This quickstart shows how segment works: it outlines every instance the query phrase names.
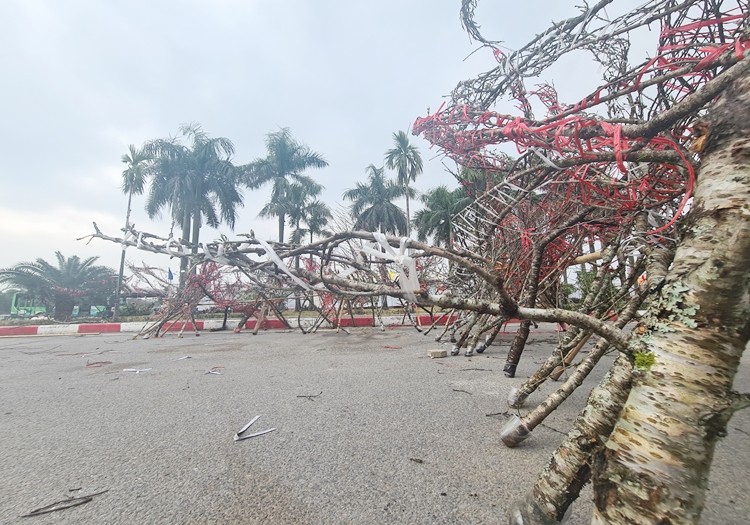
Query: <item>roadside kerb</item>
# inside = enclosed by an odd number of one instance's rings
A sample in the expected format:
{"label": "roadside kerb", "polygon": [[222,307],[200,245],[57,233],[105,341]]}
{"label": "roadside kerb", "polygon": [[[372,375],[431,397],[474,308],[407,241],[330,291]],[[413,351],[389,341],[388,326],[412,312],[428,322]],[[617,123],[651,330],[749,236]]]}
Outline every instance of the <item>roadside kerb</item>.
{"label": "roadside kerb", "polygon": [[[121,323],[92,323],[16,326],[0,326],[0,337],[37,335],[41,336],[87,334],[110,333],[139,333],[147,323],[141,322],[125,322]],[[340,326],[345,328],[356,327],[368,327],[379,326],[378,322],[374,323],[371,316],[366,317],[344,318],[340,320]],[[216,329],[221,328],[223,321],[218,319],[196,321],[195,327],[198,331]],[[265,319],[261,328],[265,330],[288,329],[279,319]],[[390,327],[409,326],[404,324],[402,316],[386,316],[382,318],[383,325]],[[419,318],[421,327],[429,327],[433,322],[429,315],[424,315]],[[312,318],[301,319],[302,326],[309,330],[316,321]],[[167,327],[167,331],[172,332],[183,330],[183,323],[175,323]],[[251,330],[255,328],[256,320],[248,320],[244,328]],[[236,326],[238,319],[230,319],[226,321],[228,327]],[[184,328],[186,332],[193,332],[193,323],[188,323]],[[509,325],[517,324],[520,320],[515,319],[508,321]],[[446,319],[439,319],[437,324],[444,325]],[[292,330],[297,328],[295,321],[291,321]],[[542,331],[555,331],[548,328]]]}

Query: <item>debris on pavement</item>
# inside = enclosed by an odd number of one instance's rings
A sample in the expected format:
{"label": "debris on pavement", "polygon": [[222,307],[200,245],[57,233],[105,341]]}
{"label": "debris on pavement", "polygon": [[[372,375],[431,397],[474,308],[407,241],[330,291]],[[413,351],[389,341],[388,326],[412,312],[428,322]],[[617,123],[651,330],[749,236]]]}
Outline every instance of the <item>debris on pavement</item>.
{"label": "debris on pavement", "polygon": [[222,369],[226,368],[222,365],[218,365],[211,368],[207,371],[204,373],[207,374],[223,375]]}
{"label": "debris on pavement", "polygon": [[178,360],[182,360],[189,359],[192,357],[188,355],[175,359]]}
{"label": "debris on pavement", "polygon": [[248,423],[234,435],[234,441],[239,441],[255,437],[269,433],[278,429],[272,428],[261,431],[252,434],[246,435],[242,435],[262,416],[256,416]]}
{"label": "debris on pavement", "polygon": [[97,361],[93,362],[87,362],[85,366],[87,368],[96,368],[111,364],[112,364],[112,361]]}
{"label": "debris on pavement", "polygon": [[108,492],[108,490],[104,490],[99,492],[84,496],[73,498],[68,498],[34,510],[27,514],[20,516],[21,518],[33,517],[70,508],[84,504],[92,501],[94,497]]}
{"label": "debris on pavement", "polygon": [[298,395],[295,397],[300,398],[305,398],[311,401],[323,394],[322,390],[319,394],[313,395]]}
{"label": "debris on pavement", "polygon": [[137,374],[148,371],[152,370],[152,368],[137,369],[135,368],[127,368],[122,370],[124,371],[122,372],[133,372]]}
{"label": "debris on pavement", "polygon": [[435,350],[430,350],[429,349],[428,354],[431,359],[438,358],[442,358],[447,357],[447,351],[443,349],[437,349]]}

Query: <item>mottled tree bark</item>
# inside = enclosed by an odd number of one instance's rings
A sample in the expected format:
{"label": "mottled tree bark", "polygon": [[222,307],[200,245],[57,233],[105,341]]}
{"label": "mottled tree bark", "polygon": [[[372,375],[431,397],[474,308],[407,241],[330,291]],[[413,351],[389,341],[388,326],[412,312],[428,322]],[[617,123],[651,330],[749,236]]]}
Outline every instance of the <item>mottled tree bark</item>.
{"label": "mottled tree bark", "polygon": [[560,388],[526,415],[518,420],[515,426],[511,425],[505,428],[501,435],[501,440],[506,446],[513,448],[525,440],[530,434],[547,416],[564,402],[576,388],[580,386],[591,371],[610,347],[609,342],[605,339],[600,339],[567,380],[562,384]]}
{"label": "mottled tree bark", "polygon": [[559,523],[563,518],[568,508],[578,497],[581,489],[590,479],[590,464],[593,453],[601,447],[606,437],[610,434],[626,400],[629,391],[632,365],[625,355],[620,355],[599,385],[591,391],[587,405],[579,415],[567,437],[555,452],[531,489],[523,499],[515,503],[508,512],[508,521],[510,525],[549,525]]}
{"label": "mottled tree bark", "polygon": [[708,134],[695,193],[695,199],[673,262],[659,295],[654,298],[642,328],[643,336],[632,344],[641,360],[629,398],[604,450],[596,456],[593,475],[595,508],[592,524],[692,524],[700,521],[716,440],[724,434],[738,396],[730,390],[741,356],[750,336],[750,107],[750,79],[746,73],[733,82],[709,113]]}
{"label": "mottled tree bark", "polygon": [[[511,408],[520,408],[531,393],[535,391],[563,361],[562,355],[563,351],[556,351],[553,355],[549,357],[536,373],[527,380],[518,391],[514,393],[508,401]],[[613,325],[617,328],[623,328],[626,324],[632,320],[636,313],[638,308],[642,303],[645,295],[645,291],[640,291],[634,296],[633,296],[627,305],[620,313],[617,320]],[[578,336],[562,348],[568,350],[590,336],[590,332],[580,331]]]}

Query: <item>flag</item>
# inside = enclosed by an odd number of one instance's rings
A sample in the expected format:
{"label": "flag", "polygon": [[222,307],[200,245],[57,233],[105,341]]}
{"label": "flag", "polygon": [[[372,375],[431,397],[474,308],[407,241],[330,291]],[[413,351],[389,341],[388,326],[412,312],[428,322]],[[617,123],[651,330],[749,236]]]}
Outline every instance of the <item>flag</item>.
{"label": "flag", "polygon": [[171,281],[172,281],[174,277],[172,272],[170,267],[168,270],[168,280]]}

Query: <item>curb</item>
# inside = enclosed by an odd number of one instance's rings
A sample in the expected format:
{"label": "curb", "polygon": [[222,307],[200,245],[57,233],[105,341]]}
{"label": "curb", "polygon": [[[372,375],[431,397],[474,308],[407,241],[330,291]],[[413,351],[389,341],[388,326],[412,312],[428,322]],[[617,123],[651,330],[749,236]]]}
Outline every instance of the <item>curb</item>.
{"label": "curb", "polygon": [[[139,333],[147,323],[141,322],[124,322],[122,323],[93,323],[19,326],[0,326],[0,337],[36,336],[77,335],[111,333]],[[340,318],[340,326],[344,328],[357,327],[369,327],[378,326],[371,317]],[[222,321],[217,319],[202,321],[196,321],[195,328],[199,331],[222,328]],[[413,326],[410,324],[404,324],[402,316],[389,316],[382,318],[384,326],[390,327]],[[289,329],[279,319],[265,319],[261,325],[261,329]],[[166,328],[166,332],[176,332],[181,330],[194,331],[193,323],[176,322]],[[433,322],[429,315],[423,315],[419,317],[420,326],[429,327]],[[302,320],[302,326],[309,329],[316,320],[312,318]],[[252,319],[247,321],[244,328],[251,330],[255,328],[256,320]],[[438,318],[437,325],[445,325],[447,319]],[[519,319],[511,319],[508,324],[519,324]],[[293,321],[291,329],[298,329]],[[233,320],[229,319],[226,324],[230,325]],[[541,330],[545,331],[558,331],[556,330]],[[507,329],[502,332],[507,334]]]}

